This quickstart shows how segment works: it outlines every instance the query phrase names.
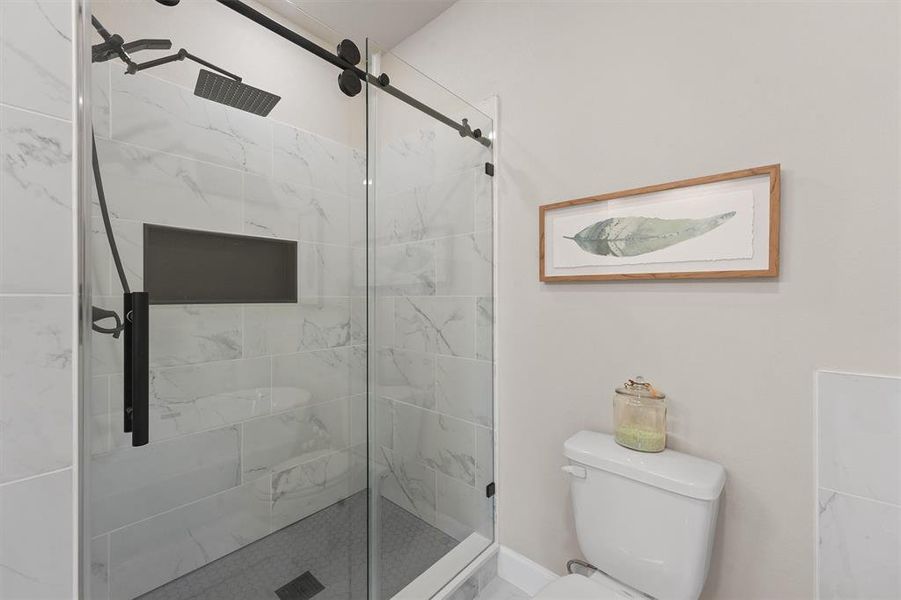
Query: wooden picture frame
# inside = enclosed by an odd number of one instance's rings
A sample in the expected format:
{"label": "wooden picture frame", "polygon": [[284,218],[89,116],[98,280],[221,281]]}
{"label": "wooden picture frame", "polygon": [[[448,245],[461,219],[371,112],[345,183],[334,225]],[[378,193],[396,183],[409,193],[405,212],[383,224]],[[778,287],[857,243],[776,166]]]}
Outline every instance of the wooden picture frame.
{"label": "wooden picture frame", "polygon": [[[615,192],[539,206],[539,279],[547,283],[559,282],[774,277],[779,275],[780,164],[764,166]],[[705,218],[681,217],[706,208],[708,216],[716,206],[726,210],[733,205],[738,209]],[[669,238],[666,246],[648,250],[647,240]],[[654,217],[633,216],[643,211],[658,212]],[[611,227],[628,232],[617,238]],[[668,229],[683,228],[675,234]],[[594,226],[578,228],[594,221]],[[767,235],[765,239],[758,237],[762,231]],[[719,259],[714,252],[725,252]],[[649,229],[657,233],[645,234]]]}

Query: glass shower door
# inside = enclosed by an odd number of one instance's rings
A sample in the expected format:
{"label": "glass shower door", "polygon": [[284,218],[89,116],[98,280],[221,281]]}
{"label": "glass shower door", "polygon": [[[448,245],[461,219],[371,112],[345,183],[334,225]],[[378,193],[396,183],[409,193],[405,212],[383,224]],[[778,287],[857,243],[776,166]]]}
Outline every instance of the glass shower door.
{"label": "glass shower door", "polygon": [[432,596],[494,540],[493,264],[493,205],[491,172],[493,120],[390,53],[369,44],[369,75],[386,74],[393,85],[481,138],[466,135],[397,98],[374,83],[369,84],[369,315],[370,599],[398,597],[421,600]]}
{"label": "glass shower door", "polygon": [[[365,236],[365,100],[340,96],[333,73],[320,60],[215,2],[183,2],[171,9],[153,1],[127,2],[94,0],[93,12],[106,29],[127,39],[164,38],[198,56],[282,98],[266,118],[219,103],[194,90],[201,66],[184,60],[128,75],[118,58],[93,64],[93,109],[98,162],[112,229],[130,289],[149,294],[149,338],[142,364],[148,369],[146,414],[141,414],[135,397],[133,432],[125,432],[125,401],[129,378],[123,336],[89,333],[93,352],[86,429],[86,535],[89,539],[88,599],[274,598],[279,589],[324,588],[317,598],[366,598],[366,417],[365,272],[354,260]],[[110,249],[98,199],[94,201],[91,287],[94,306],[123,315],[123,290]],[[341,38],[316,24],[316,43],[332,48]],[[171,52],[150,49],[132,52],[137,61],[152,60]],[[282,20],[298,30],[301,15]],[[147,441],[138,436],[146,417]]]}

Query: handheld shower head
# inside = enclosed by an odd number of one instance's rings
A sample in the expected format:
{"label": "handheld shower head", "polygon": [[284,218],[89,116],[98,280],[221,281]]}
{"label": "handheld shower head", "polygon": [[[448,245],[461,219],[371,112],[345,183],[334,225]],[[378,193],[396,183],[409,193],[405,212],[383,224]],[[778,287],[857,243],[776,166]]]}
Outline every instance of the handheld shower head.
{"label": "handheld shower head", "polygon": [[163,5],[171,7],[179,4],[180,0],[155,0],[159,3]]}

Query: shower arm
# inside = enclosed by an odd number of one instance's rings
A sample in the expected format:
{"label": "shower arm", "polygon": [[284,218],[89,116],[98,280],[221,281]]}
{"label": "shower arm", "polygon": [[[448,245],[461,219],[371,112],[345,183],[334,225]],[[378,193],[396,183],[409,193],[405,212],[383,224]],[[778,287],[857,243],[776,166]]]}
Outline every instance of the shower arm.
{"label": "shower arm", "polygon": [[375,85],[396,98],[457,131],[461,137],[470,137],[487,148],[491,148],[491,141],[484,137],[479,129],[472,129],[466,118],[459,123],[391,85],[389,77],[384,73],[378,76],[371,75],[356,66],[359,61],[359,51],[355,49],[355,61],[348,60],[345,53],[334,54],[244,3],[239,0],[216,0],[221,4],[247,18],[342,70],[339,80],[342,91],[352,96],[359,92],[359,83],[349,92],[344,85],[354,78]]}
{"label": "shower arm", "polygon": [[126,73],[133,74],[143,70],[186,59],[188,59],[208,68],[216,71],[238,82],[242,82],[242,78],[232,73],[192,54],[182,47],[177,53],[142,63],[129,62]]}

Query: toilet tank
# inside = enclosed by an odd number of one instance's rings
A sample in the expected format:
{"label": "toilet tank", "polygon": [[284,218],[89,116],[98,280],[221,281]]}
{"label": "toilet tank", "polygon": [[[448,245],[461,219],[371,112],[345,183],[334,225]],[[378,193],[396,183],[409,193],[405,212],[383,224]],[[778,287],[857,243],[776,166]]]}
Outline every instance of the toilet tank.
{"label": "toilet tank", "polygon": [[565,455],[568,459],[575,524],[580,547],[586,559],[603,572],[643,593],[662,600],[697,600],[706,579],[713,544],[719,500],[725,480],[725,471],[719,464],[667,449],[659,453],[643,453],[620,447],[611,435],[582,430],[565,442]]}

